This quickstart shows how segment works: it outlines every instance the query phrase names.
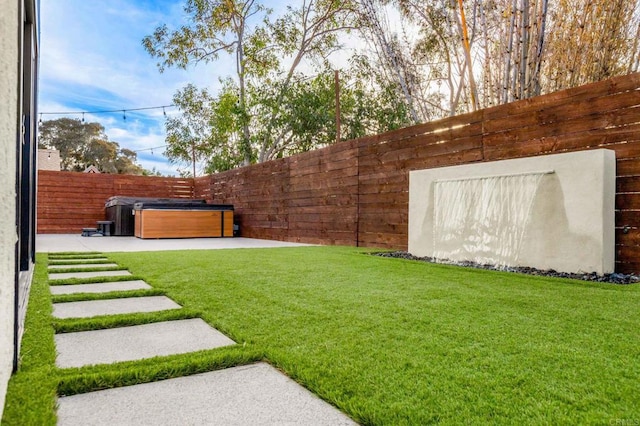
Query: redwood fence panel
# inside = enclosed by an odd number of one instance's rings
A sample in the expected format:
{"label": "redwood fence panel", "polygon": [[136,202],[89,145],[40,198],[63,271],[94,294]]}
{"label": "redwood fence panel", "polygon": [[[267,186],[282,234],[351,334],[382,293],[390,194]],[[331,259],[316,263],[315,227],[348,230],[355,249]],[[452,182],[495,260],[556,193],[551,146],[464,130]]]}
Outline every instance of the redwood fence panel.
{"label": "redwood fence panel", "polygon": [[129,196],[173,198],[192,198],[194,191],[193,179],[123,175],[81,173],[39,170],[38,175],[37,208],[37,233],[80,233],[83,227],[95,227],[98,220],[105,220],[105,203],[108,198],[116,195]]}
{"label": "redwood fence panel", "polygon": [[408,237],[408,193],[409,171],[415,170],[589,149],[606,148],[616,150],[617,162],[616,230],[616,270],[620,272],[640,272],[640,129],[640,74],[633,74],[562,91],[378,135],[340,143],[324,149],[284,159],[197,179],[195,183],[196,195],[217,202],[235,204],[244,236],[326,244],[343,244],[406,250]]}
{"label": "redwood fence panel", "polygon": [[[354,245],[406,250],[408,237],[408,194],[409,172],[415,170],[589,149],[605,148],[615,150],[617,159],[616,216],[616,271],[640,273],[640,72],[558,92],[356,140],[342,142],[323,149],[265,163],[241,168],[185,182],[182,194],[193,192],[196,198],[206,198],[209,202],[234,204],[242,235],[249,237],[326,244]],[[100,178],[85,186],[65,182],[58,185],[67,188],[52,191],[47,181],[51,175],[39,173],[46,190],[38,192],[48,204],[38,209],[39,219],[45,218],[52,222],[38,232],[54,232],[67,229],[79,217],[92,221],[99,216],[98,209],[78,206],[72,213],[59,216],[67,208],[58,206],[71,197],[69,204],[88,199],[93,204],[104,203],[105,195],[143,195],[135,187],[161,191],[160,187],[173,181],[145,183],[145,179],[122,182],[119,188],[131,193],[120,193]]]}

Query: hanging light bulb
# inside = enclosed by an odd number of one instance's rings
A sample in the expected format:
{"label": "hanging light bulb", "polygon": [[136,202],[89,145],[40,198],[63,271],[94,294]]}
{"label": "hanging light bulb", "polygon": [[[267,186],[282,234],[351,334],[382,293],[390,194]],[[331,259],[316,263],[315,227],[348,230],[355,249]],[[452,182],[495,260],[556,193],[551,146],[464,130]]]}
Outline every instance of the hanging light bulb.
{"label": "hanging light bulb", "polygon": [[81,120],[83,124],[85,121],[85,114],[83,111],[82,116],[82,120]]}
{"label": "hanging light bulb", "polygon": [[127,121],[125,120],[127,119],[126,117],[126,110],[123,110],[123,120]]}
{"label": "hanging light bulb", "polygon": [[43,121],[42,120],[42,115],[41,113],[39,119],[38,124],[41,125],[42,125]]}
{"label": "hanging light bulb", "polygon": [[165,109],[165,107],[163,107],[163,114],[166,118],[167,115]]}

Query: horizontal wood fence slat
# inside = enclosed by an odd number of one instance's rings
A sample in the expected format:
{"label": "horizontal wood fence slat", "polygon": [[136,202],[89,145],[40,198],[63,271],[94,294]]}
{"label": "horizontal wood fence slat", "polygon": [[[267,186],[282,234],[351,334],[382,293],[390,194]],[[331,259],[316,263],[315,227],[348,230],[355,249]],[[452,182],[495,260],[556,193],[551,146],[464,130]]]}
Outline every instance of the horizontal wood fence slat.
{"label": "horizontal wood fence slat", "polygon": [[115,195],[141,197],[180,198],[191,198],[194,193],[194,184],[193,179],[104,174],[94,174],[38,170],[37,210],[37,233],[80,233],[83,227],[95,227],[97,221],[105,220],[105,203],[108,198]]}
{"label": "horizontal wood fence slat", "polygon": [[[194,195],[212,202],[234,204],[242,236],[311,243],[351,245],[406,250],[408,237],[408,199],[409,171],[414,170],[601,148],[614,149],[617,161],[616,204],[616,271],[640,273],[640,72],[487,109],[336,144],[316,151],[194,179],[147,178],[118,176],[111,181],[103,175],[61,174],[67,178],[58,178],[56,172],[40,172],[39,232],[65,232],[79,229],[73,218],[82,219],[83,226],[101,214],[98,201],[112,195],[159,196],[177,197]],[[92,208],[82,204],[83,200],[90,200]],[[86,178],[87,184],[78,183],[81,177]]]}

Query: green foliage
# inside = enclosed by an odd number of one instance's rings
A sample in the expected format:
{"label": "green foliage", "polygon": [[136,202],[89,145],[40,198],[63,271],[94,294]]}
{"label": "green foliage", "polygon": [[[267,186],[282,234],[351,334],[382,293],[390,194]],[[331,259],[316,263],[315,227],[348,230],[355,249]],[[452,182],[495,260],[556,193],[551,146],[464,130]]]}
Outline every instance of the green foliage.
{"label": "green foliage", "polygon": [[[150,55],[159,59],[158,66],[161,72],[168,66],[183,68],[192,63],[216,61],[221,53],[231,54],[235,56],[237,78],[239,89],[238,107],[241,112],[240,117],[248,117],[246,110],[247,101],[245,89],[246,78],[254,73],[260,76],[262,67],[269,66],[264,62],[268,55],[260,54],[261,48],[266,42],[264,31],[249,26],[249,20],[259,20],[260,16],[266,16],[269,11],[255,0],[187,0],[184,10],[188,24],[171,33],[164,24],[157,28],[153,35],[143,38],[143,45]],[[244,164],[249,164],[251,160],[250,132],[248,119],[241,120],[242,132],[238,145]],[[255,53],[248,56],[245,46],[249,46],[249,52]],[[172,138],[167,140],[168,144],[175,142]],[[169,157],[173,159],[180,157]]]}
{"label": "green foliage", "polygon": [[[328,66],[327,57],[340,47],[339,35],[348,33],[355,23],[355,5],[352,1],[340,2],[329,0],[305,2],[296,7],[290,6],[275,20],[270,20],[270,11],[254,1],[188,0],[184,9],[188,24],[173,32],[165,26],[158,27],[153,35],[145,37],[142,44],[152,56],[158,58],[160,71],[172,66],[184,68],[191,64],[214,61],[224,54],[234,54],[236,61],[235,77],[224,79],[222,87],[216,95],[189,85],[177,92],[174,101],[183,114],[167,122],[167,155],[172,161],[186,163],[203,162],[208,173],[225,170],[256,161],[260,162],[316,148],[335,141],[335,113],[330,113],[335,107],[333,85],[320,84],[324,77],[317,78],[318,82],[308,85],[302,84],[303,76],[297,71],[302,62],[321,74]],[[360,130],[354,124],[347,135],[362,134]]]}
{"label": "green foliage", "polygon": [[104,128],[101,124],[95,122],[91,123],[85,123],[78,119],[60,118],[59,119],[46,121],[39,126],[39,148],[55,148],[60,152],[62,169],[68,171],[83,171],[88,167],[94,164],[102,173],[127,174],[143,174],[144,169],[136,164],[137,154],[133,151],[125,148],[121,148],[117,142],[109,141]]}
{"label": "green foliage", "polygon": [[184,69],[192,63],[216,61],[222,53],[231,54],[242,51],[245,38],[250,38],[249,30],[246,26],[246,19],[268,13],[265,7],[253,0],[240,1],[236,0],[187,0],[183,9],[187,24],[172,32],[165,24],[157,27],[153,34],[145,37],[142,42],[143,46],[152,57],[158,58],[158,66],[161,72],[167,67],[176,67]]}
{"label": "green foliage", "polygon": [[[264,159],[280,158],[330,145],[336,141],[336,107],[335,96],[336,90],[334,72],[328,70],[310,79],[298,74],[289,84],[288,88],[279,95],[281,87],[276,84],[253,88],[252,96],[262,102],[257,107],[257,117],[269,117],[268,114],[260,114],[260,111],[278,109],[278,113],[270,123],[261,123],[263,131],[271,130],[278,136],[271,138],[263,137],[270,142],[264,149]],[[395,129],[410,122],[405,107],[388,91],[374,89],[362,70],[343,70],[340,74],[340,100],[341,140],[348,140]],[[280,104],[274,105],[280,95]],[[257,131],[259,137],[263,134]]]}
{"label": "green foliage", "polygon": [[[179,116],[167,120],[168,142],[166,153],[175,163],[183,162],[190,163],[195,149],[196,161],[204,163],[205,173],[214,173],[234,168],[243,164],[244,157],[238,143],[242,138],[243,121],[248,118],[251,122],[252,160],[266,160],[283,157],[329,145],[336,142],[335,84],[333,72],[329,70],[310,78],[296,73],[284,88],[285,81],[269,79],[269,84],[249,84],[247,92],[249,117],[243,117],[243,110],[239,106],[239,89],[232,80],[225,80],[219,96],[212,96],[206,89],[199,89],[191,84],[178,91],[174,97],[174,103],[184,112]],[[375,90],[373,84],[378,84],[374,76],[367,74],[370,70],[363,67],[341,72],[341,139],[351,139],[395,129],[410,123],[407,108],[395,96],[389,86]]]}
{"label": "green foliage", "polygon": [[196,161],[205,163],[207,173],[230,169],[239,166],[244,160],[243,154],[239,149],[238,141],[241,137],[243,119],[242,110],[239,106],[239,97],[237,88],[231,81],[227,79],[220,94],[217,98],[210,95],[207,90],[198,88],[191,84],[178,91],[174,96],[173,102],[182,110],[182,115],[169,118],[166,124],[168,146],[165,153],[174,163],[191,162],[195,153]]}

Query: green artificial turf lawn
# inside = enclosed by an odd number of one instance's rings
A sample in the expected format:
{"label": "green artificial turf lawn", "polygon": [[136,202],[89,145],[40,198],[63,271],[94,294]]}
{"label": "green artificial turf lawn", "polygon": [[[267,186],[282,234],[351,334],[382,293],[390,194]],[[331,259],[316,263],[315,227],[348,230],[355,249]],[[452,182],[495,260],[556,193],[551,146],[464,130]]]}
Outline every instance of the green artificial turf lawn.
{"label": "green artificial turf lawn", "polygon": [[201,317],[201,313],[184,309],[145,313],[102,316],[90,318],[52,319],[52,299],[62,301],[83,299],[92,300],[108,297],[139,296],[165,293],[157,289],[127,292],[113,292],[106,294],[87,294],[56,296],[52,298],[48,288],[47,271],[47,256],[38,254],[37,257],[21,350],[19,371],[10,379],[1,425],[56,425],[56,395],[70,395],[121,386],[125,386],[194,374],[256,362],[264,359],[264,354],[252,347],[232,346],[190,353],[104,365],[62,369],[55,368],[55,355],[54,332],[60,333],[118,327],[164,321]]}
{"label": "green artificial turf lawn", "polygon": [[368,256],[358,249],[333,247],[109,254],[111,258],[188,309],[203,312],[203,318],[236,341],[257,348],[273,364],[363,424],[482,423],[603,423],[618,419],[640,419],[640,285],[624,286],[535,277]]}
{"label": "green artificial turf lawn", "polygon": [[159,359],[63,370],[54,368],[53,329],[69,331],[147,322],[150,316],[53,322],[50,316],[51,297],[42,281],[47,263],[37,265],[27,321],[21,370],[11,381],[2,424],[52,424],[54,393],[69,394],[195,373],[265,359],[362,424],[603,424],[640,418],[640,285],[623,286],[590,283],[470,269],[371,256],[358,249],[338,247],[305,247],[299,248],[129,253],[110,253],[108,257],[185,307],[184,317],[200,316],[240,344],[236,346]]}

